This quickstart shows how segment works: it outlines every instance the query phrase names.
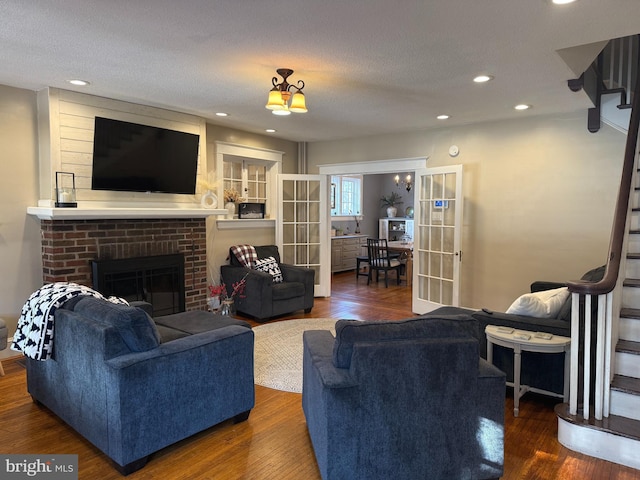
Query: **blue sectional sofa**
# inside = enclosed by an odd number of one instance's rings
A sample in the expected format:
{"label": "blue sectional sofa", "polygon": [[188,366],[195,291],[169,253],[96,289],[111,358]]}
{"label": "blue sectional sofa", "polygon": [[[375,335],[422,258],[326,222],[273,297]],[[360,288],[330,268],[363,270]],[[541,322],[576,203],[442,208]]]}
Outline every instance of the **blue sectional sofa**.
{"label": "blue sectional sofa", "polygon": [[245,322],[223,319],[219,322],[209,312],[189,312],[158,319],[158,325],[140,308],[115,304],[92,297],[78,297],[55,312],[54,358],[44,361],[27,359],[27,378],[28,390],[35,402],[47,407],[109,457],[121,473],[126,475],[144,466],[149,455],[167,446],[228,419],[246,420],[255,403],[253,359],[254,333]]}
{"label": "blue sectional sofa", "polygon": [[399,322],[366,322],[341,320],[336,323],[336,338],[326,331],[308,331],[303,334],[303,382],[302,405],[322,480],[364,480],[390,478],[398,480],[466,478],[473,479],[498,478],[503,474],[504,451],[505,374],[479,357],[477,320],[467,315],[446,317],[419,317]]}

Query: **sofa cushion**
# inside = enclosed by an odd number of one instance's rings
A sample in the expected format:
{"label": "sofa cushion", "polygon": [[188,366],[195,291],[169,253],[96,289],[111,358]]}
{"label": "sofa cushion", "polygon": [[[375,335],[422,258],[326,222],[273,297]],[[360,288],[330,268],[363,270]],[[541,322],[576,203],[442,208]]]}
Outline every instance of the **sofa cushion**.
{"label": "sofa cushion", "polygon": [[[242,326],[251,329],[250,323],[241,320],[205,311],[188,311],[154,318],[154,321],[161,333],[162,343],[169,341],[174,338],[179,338],[183,336],[196,334],[232,325]],[[169,335],[165,338],[165,333]]]}
{"label": "sofa cushion", "polygon": [[92,297],[85,297],[75,305],[74,311],[83,315],[97,322],[112,326],[116,329],[126,346],[133,352],[143,352],[157,347],[160,343],[160,336],[152,319],[141,309],[127,305],[116,304]]}
{"label": "sofa cushion", "polygon": [[479,338],[477,320],[466,314],[435,317],[426,316],[400,321],[379,322],[365,321],[339,320],[335,325],[336,336],[333,352],[333,361],[335,366],[339,368],[349,368],[353,351],[354,344],[361,342],[381,342],[393,340],[424,338]]}
{"label": "sofa cushion", "polygon": [[507,314],[513,314],[537,317],[540,318],[556,318],[569,296],[569,292],[567,287],[560,288],[525,294],[517,298],[506,311]]}
{"label": "sofa cushion", "polygon": [[274,283],[279,283],[283,282],[283,275],[281,270],[276,260],[273,256],[262,259],[257,259],[254,263],[254,269],[260,271],[270,274]]}
{"label": "sofa cushion", "polygon": [[305,292],[305,287],[303,283],[299,282],[284,282],[282,283],[273,284],[272,289],[272,300],[286,300],[290,299],[304,296]]}

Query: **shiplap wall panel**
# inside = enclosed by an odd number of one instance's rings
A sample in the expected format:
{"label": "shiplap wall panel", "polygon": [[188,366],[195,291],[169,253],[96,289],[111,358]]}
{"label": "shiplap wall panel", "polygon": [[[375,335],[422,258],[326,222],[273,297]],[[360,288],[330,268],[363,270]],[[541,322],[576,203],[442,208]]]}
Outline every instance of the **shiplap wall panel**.
{"label": "shiplap wall panel", "polygon": [[55,200],[55,171],[74,172],[76,183],[76,196],[78,201],[114,202],[121,203],[151,202],[163,204],[192,204],[197,202],[197,195],[177,195],[157,193],[97,191],[91,190],[91,180],[93,153],[94,122],[96,116],[185,132],[200,135],[198,159],[198,179],[206,178],[206,122],[202,118],[178,112],[51,88],[48,92],[48,120],[40,124],[41,129],[45,123],[47,130],[46,135],[50,137],[48,149],[43,149],[44,155],[50,155],[50,158],[40,158],[41,168],[48,172],[51,177],[51,188],[40,189],[42,200]]}

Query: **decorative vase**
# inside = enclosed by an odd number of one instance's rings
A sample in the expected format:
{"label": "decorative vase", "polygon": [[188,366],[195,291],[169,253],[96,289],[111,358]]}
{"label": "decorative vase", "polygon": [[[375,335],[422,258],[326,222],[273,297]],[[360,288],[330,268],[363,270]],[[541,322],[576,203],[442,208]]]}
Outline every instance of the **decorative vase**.
{"label": "decorative vase", "polygon": [[227,218],[229,219],[233,219],[235,214],[236,208],[236,204],[233,202],[225,202],[225,207],[227,211]]}
{"label": "decorative vase", "polygon": [[223,300],[219,311],[219,314],[225,316],[233,316],[235,313],[235,309],[234,300],[229,298]]}
{"label": "decorative vase", "polygon": [[213,296],[208,298],[207,302],[209,310],[209,311],[213,311],[217,310],[220,306],[221,305],[220,298],[219,296]]}
{"label": "decorative vase", "polygon": [[217,196],[211,191],[209,190],[203,194],[201,198],[201,203],[202,207],[206,208],[213,209],[217,208],[218,204],[218,201]]}
{"label": "decorative vase", "polygon": [[391,218],[395,218],[397,213],[397,208],[394,206],[389,206],[391,207],[387,207],[386,212],[387,210],[387,217]]}

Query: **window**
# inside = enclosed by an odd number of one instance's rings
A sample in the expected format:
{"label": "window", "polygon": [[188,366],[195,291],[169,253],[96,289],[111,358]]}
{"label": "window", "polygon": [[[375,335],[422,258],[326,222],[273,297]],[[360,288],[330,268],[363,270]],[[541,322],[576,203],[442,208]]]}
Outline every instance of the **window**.
{"label": "window", "polygon": [[362,201],[363,196],[362,187],[362,175],[341,175],[339,176],[331,176],[331,217],[347,216],[362,215]]}

